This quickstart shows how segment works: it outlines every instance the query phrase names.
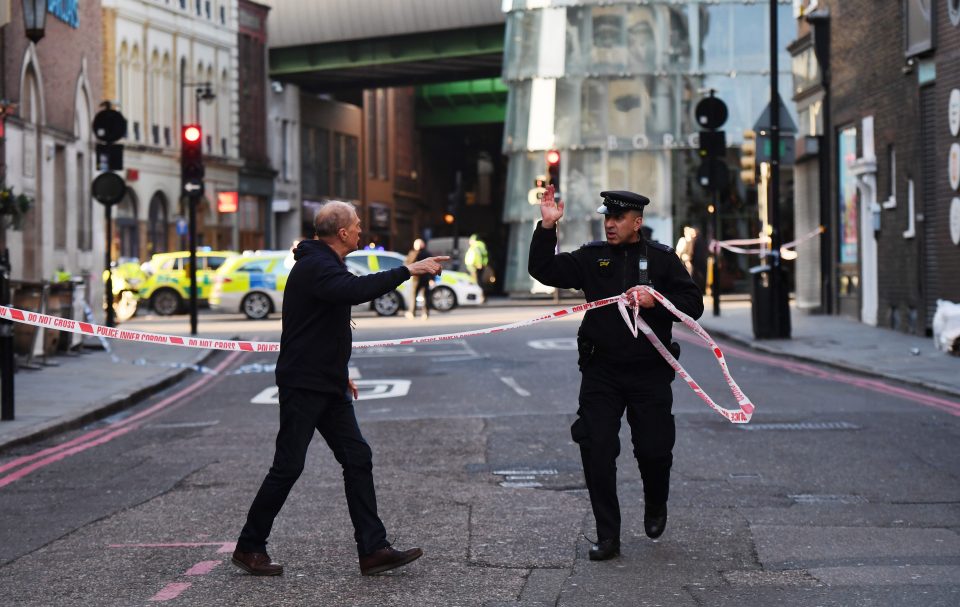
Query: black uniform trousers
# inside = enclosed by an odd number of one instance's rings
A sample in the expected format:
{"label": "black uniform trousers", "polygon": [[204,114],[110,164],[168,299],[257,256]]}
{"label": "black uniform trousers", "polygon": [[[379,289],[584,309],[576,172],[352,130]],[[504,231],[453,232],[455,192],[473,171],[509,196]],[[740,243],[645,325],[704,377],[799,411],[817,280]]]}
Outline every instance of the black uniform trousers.
{"label": "black uniform trousers", "polygon": [[237,547],[242,552],[264,552],[273,523],[293,486],[303,471],[308,447],[315,431],[319,431],[343,469],[347,505],[354,528],[358,554],[362,556],[388,546],[385,529],[377,514],[377,506],[372,473],[372,451],[360,432],[352,402],[345,396],[281,386],[279,390],[280,422],[273,463],[250,508],[246,523],[241,532]]}
{"label": "black uniform trousers", "polygon": [[584,475],[594,513],[599,540],[619,539],[621,520],[616,483],[616,460],[620,452],[619,431],[624,410],[631,429],[633,449],[642,477],[645,503],[662,505],[668,498],[672,451],[675,441],[675,426],[672,411],[673,396],[671,386],[675,372],[661,361],[632,364],[619,360],[604,361],[595,357],[581,364],[582,378],[579,400],[578,418],[571,427],[572,438],[580,447]]}

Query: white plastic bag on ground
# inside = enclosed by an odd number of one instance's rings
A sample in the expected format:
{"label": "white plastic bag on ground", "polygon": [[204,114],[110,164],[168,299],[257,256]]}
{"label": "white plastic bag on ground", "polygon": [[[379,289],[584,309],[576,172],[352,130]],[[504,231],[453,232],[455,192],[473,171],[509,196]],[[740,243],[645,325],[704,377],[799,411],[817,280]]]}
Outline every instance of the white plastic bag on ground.
{"label": "white plastic bag on ground", "polygon": [[933,320],[932,327],[934,341],[937,349],[956,355],[960,355],[960,304],[938,299],[936,310]]}

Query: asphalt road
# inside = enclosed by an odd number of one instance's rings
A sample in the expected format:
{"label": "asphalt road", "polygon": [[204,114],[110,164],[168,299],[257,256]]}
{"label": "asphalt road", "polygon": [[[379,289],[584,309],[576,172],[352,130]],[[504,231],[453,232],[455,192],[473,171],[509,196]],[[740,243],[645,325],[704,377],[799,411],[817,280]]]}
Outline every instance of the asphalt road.
{"label": "asphalt road", "polygon": [[[277,416],[270,354],[223,353],[211,362],[222,374],[193,378],[125,412],[77,431],[0,455],[0,468],[22,457],[34,457],[32,472],[0,489],[0,586],[6,605],[136,605],[160,602],[176,605],[472,605],[484,607],[558,605],[843,605],[960,605],[960,442],[960,419],[924,405],[922,400],[846,374],[724,346],[735,379],[758,406],[751,425],[736,427],[711,410],[682,383],[674,383],[678,433],[668,529],[659,541],[648,540],[642,530],[642,490],[624,424],[619,493],[624,517],[623,556],[610,562],[590,563],[586,553],[594,530],[577,451],[569,436],[579,382],[572,342],[578,317],[501,334],[404,348],[357,351],[351,364],[365,396],[355,404],[363,431],[373,448],[381,516],[399,547],[423,546],[425,557],[394,574],[375,578],[360,577],[338,466],[320,438],[314,441],[306,469],[275,525],[269,552],[287,568],[282,578],[251,578],[233,567],[228,558],[250,502],[271,461]],[[428,322],[360,317],[355,339],[364,340],[453,331],[535,316],[539,309],[505,309],[436,315]],[[726,407],[734,406],[711,353],[685,337],[681,361],[703,387]],[[260,339],[276,340],[279,322],[235,323]]]}

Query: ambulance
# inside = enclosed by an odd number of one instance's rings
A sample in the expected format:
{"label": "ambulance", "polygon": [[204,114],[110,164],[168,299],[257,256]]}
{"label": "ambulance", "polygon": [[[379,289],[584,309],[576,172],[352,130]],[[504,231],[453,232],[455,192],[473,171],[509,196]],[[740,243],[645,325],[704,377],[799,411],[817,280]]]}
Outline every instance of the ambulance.
{"label": "ambulance", "polygon": [[283,294],[289,273],[294,264],[293,256],[288,250],[246,252],[242,255],[227,260],[218,270],[214,276],[209,302],[211,309],[215,311],[232,312],[241,312],[252,320],[260,320],[268,318],[270,314],[282,310]]}

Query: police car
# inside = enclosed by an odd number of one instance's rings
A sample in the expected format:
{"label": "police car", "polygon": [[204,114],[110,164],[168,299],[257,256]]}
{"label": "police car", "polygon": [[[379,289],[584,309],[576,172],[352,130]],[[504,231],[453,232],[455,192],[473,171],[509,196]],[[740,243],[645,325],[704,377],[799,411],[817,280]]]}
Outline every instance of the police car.
{"label": "police car", "polygon": [[[431,308],[445,313],[460,305],[479,305],[484,303],[484,294],[481,288],[475,283],[470,275],[462,272],[444,270],[439,277],[436,277],[430,291]],[[391,251],[363,249],[348,254],[346,260],[357,264],[371,272],[386,270],[405,265],[405,256]],[[412,281],[408,280],[397,290],[403,295],[403,308],[412,310]]]}
{"label": "police car", "polygon": [[[189,296],[189,267],[190,255],[189,251],[179,251],[154,254],[150,260],[142,266],[147,277],[139,289],[140,301],[148,301],[154,312],[162,316],[172,315],[182,311]],[[215,272],[226,260],[239,254],[231,251],[213,251],[208,248],[199,248],[196,252],[197,264],[196,274],[198,283],[197,298],[199,303],[205,304],[209,297]]]}
{"label": "police car", "polygon": [[272,313],[282,310],[283,294],[289,273],[294,263],[293,255],[288,251],[266,251],[246,252],[242,255],[227,260],[217,271],[214,277],[209,302],[210,307],[215,311],[235,312],[240,311],[253,321],[267,318]]}
{"label": "police car", "polygon": [[[211,310],[223,312],[243,312],[250,320],[260,320],[268,318],[270,314],[282,310],[285,287],[289,273],[295,262],[292,254],[288,251],[255,251],[229,259],[217,270],[209,300]],[[392,316],[405,307],[399,291],[391,291],[367,304],[361,304],[356,308],[368,308],[383,316]],[[348,270],[357,276],[372,273],[368,268],[348,259],[346,263]]]}

